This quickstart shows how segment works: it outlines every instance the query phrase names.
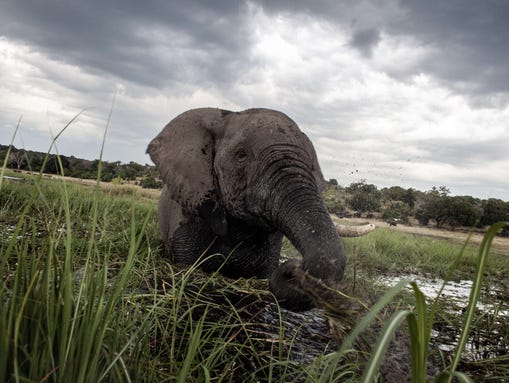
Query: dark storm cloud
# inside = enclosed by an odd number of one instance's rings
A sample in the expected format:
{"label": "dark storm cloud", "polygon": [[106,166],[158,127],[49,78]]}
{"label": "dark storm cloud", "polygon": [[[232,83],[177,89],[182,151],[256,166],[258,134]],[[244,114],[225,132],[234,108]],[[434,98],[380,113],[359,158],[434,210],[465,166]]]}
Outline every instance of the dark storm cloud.
{"label": "dark storm cloud", "polygon": [[0,34],[16,41],[20,41],[52,58],[85,68],[92,72],[100,71],[141,84],[160,88],[178,83],[228,82],[236,70],[236,64],[248,37],[243,28],[241,9],[245,6],[235,1],[216,1],[212,3],[192,1],[175,2],[73,1],[36,1],[3,1],[0,23]]}
{"label": "dark storm cloud", "polygon": [[352,37],[350,42],[351,46],[355,47],[357,49],[367,57],[371,56],[373,50],[380,41],[380,32],[375,29],[364,29],[355,32]]}
{"label": "dark storm cloud", "polygon": [[264,7],[275,12],[286,12],[290,10],[316,16],[349,30],[352,36],[351,45],[358,48],[363,54],[369,54],[378,41],[380,33],[395,37],[409,37],[414,39],[416,43],[430,50],[431,54],[421,61],[417,61],[413,66],[402,69],[397,66],[393,68],[383,68],[392,76],[398,78],[414,75],[421,72],[432,74],[451,87],[472,97],[493,95],[499,93],[509,93],[509,21],[509,2],[505,0],[396,0],[336,1],[336,0],[313,2],[302,0],[293,1],[285,0],[262,0]]}
{"label": "dark storm cloud", "polygon": [[260,5],[267,13],[289,15],[297,13],[308,15],[311,19],[328,21],[351,34],[350,44],[368,58],[384,34],[395,37],[411,37],[419,44],[429,49],[431,53],[420,60],[415,60],[411,66],[384,68],[387,73],[396,78],[411,76],[422,72],[432,74],[451,87],[466,94],[486,96],[509,92],[509,22],[509,2],[502,0],[428,0],[397,0],[343,1],[332,0],[314,1],[262,0],[249,2],[237,1],[154,1],[146,2],[108,1],[4,1],[0,18],[0,34],[10,39],[20,40],[50,56],[85,68],[104,72],[145,85],[160,88],[181,83],[200,84],[222,84],[234,81],[236,76],[257,63],[249,54],[251,41],[250,31],[246,27],[246,13],[250,4]]}
{"label": "dark storm cloud", "polygon": [[469,92],[488,93],[509,92],[509,25],[507,21],[509,16],[509,2],[502,0],[450,0],[446,1],[436,0],[427,1],[415,0],[401,1],[401,6],[407,13],[405,17],[398,20],[390,26],[389,31],[401,34],[412,34],[425,44],[437,49],[437,53],[422,64],[424,68],[445,80],[454,84],[457,89]]}

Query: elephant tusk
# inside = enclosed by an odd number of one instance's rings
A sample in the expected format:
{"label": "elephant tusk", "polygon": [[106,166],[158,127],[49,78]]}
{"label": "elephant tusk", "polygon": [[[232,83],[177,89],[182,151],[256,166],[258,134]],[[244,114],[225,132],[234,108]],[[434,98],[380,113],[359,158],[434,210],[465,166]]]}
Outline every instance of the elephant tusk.
{"label": "elephant tusk", "polygon": [[373,224],[368,224],[353,226],[348,225],[344,225],[338,222],[339,218],[335,215],[331,213],[331,218],[338,233],[342,237],[356,237],[365,235],[374,230],[377,227]]}
{"label": "elephant tusk", "polygon": [[356,237],[361,236],[367,234],[372,231],[376,228],[374,224],[370,224],[355,226],[342,225],[342,224],[335,223],[335,226],[338,233],[341,237]]}

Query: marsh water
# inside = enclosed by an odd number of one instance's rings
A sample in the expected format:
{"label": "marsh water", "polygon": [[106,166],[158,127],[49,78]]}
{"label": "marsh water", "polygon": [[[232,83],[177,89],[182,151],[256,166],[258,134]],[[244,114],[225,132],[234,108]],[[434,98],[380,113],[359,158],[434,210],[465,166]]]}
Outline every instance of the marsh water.
{"label": "marsh water", "polygon": [[[449,281],[444,285],[443,279],[414,274],[403,274],[395,276],[386,276],[379,278],[379,283],[388,286],[393,286],[402,280],[415,281],[422,292],[431,303],[440,293],[440,317],[450,319],[446,321],[440,320],[435,323],[432,335],[434,345],[446,354],[455,352],[466,310],[469,303],[469,299],[473,282],[469,280]],[[470,334],[469,340],[464,351],[464,356],[471,361],[476,361],[488,358],[495,358],[509,355],[509,346],[507,342],[509,335],[508,321],[509,315],[509,306],[504,285],[486,284],[481,293],[481,297],[476,306],[476,320],[486,325],[476,325]]]}

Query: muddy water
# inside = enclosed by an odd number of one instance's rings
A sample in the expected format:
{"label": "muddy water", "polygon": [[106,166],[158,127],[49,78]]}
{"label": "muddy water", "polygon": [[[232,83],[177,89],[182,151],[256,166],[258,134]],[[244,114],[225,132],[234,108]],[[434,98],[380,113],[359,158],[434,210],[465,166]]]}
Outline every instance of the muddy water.
{"label": "muddy water", "polygon": [[[464,353],[465,359],[473,361],[505,355],[509,352],[507,323],[509,318],[509,309],[508,302],[501,302],[499,298],[502,294],[502,289],[494,285],[484,289],[481,295],[483,300],[477,303],[477,316],[486,320],[491,324],[487,326],[474,325]],[[457,317],[456,324],[439,323],[432,331],[433,344],[445,353],[455,351],[461,328],[465,311],[468,305],[472,286],[472,280],[462,280],[457,282],[451,281],[446,284],[441,293],[441,301],[448,304],[439,306],[446,309],[448,314]],[[379,279],[380,283],[386,286],[392,286],[402,280],[415,281],[423,293],[430,301],[435,299],[439,293],[444,283],[443,279],[413,274],[394,276],[385,276]]]}
{"label": "muddy water", "polygon": [[[434,299],[440,292],[440,290],[444,284],[444,280],[438,278],[425,276],[414,274],[406,274],[395,276],[383,276],[378,281],[387,286],[392,286],[403,280],[415,281],[420,289],[427,298]],[[441,298],[451,302],[460,310],[464,310],[468,304],[473,281],[469,280],[461,280],[457,282],[453,281],[448,281],[441,293]],[[496,310],[499,306],[499,302],[496,302],[496,297],[501,293],[501,289],[490,285],[489,294],[491,303],[478,302],[477,308],[483,311],[490,310]],[[509,312],[505,310],[502,314],[507,316]]]}

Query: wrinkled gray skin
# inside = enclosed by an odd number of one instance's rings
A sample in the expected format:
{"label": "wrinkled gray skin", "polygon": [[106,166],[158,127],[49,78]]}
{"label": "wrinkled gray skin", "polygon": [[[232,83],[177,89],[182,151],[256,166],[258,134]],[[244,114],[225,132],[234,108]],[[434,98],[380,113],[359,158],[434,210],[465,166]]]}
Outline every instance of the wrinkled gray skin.
{"label": "wrinkled gray skin", "polygon": [[[177,263],[191,264],[200,259],[206,259],[201,267],[208,271],[219,270],[229,277],[270,277],[270,288],[282,306],[296,310],[308,309],[313,306],[313,301],[294,276],[297,269],[303,270],[332,287],[336,286],[342,276],[345,264],[345,256],[341,241],[321,198],[324,180],[311,142],[292,120],[283,113],[267,109],[251,109],[240,112],[233,112],[211,108],[189,110],[173,119],[149,145],[147,151],[158,168],[164,184],[159,203],[159,225],[166,252]],[[284,234],[302,254],[303,260],[291,260],[279,266],[280,251]]]}

